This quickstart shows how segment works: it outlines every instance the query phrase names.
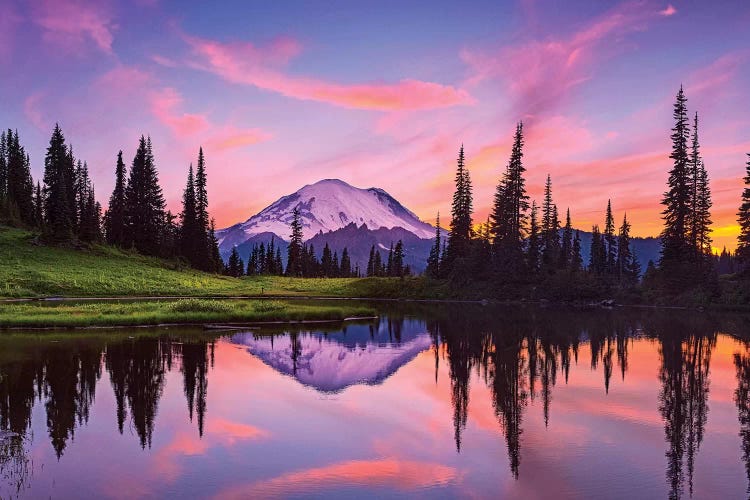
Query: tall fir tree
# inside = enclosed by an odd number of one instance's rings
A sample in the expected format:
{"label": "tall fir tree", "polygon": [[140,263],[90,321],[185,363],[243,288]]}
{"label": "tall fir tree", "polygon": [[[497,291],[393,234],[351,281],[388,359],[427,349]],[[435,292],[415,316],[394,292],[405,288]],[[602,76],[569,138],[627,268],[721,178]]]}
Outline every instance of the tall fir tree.
{"label": "tall fir tree", "polygon": [[194,173],[192,164],[190,164],[186,185],[183,193],[180,234],[180,252],[187,260],[192,267],[198,267],[205,263],[205,253],[207,246],[207,238],[204,234],[199,222],[196,204],[196,197]]}
{"label": "tall fir tree", "polygon": [[569,269],[572,259],[573,231],[569,207],[566,212],[566,222],[563,229],[561,247],[559,267],[563,269]]}
{"label": "tall fir tree", "polygon": [[611,200],[608,201],[605,218],[605,223],[603,236],[606,247],[606,262],[605,269],[608,274],[617,274],[617,256],[618,252],[617,245],[617,237],[615,233],[615,225],[614,218],[611,206]]}
{"label": "tall fir tree", "polygon": [[542,253],[541,262],[542,268],[548,272],[554,269],[558,266],[560,259],[559,219],[557,213],[557,208],[553,201],[551,178],[549,174],[546,179],[542,209],[542,223],[541,227]]}
{"label": "tall fir tree", "polygon": [[490,228],[496,260],[500,274],[505,277],[514,277],[520,275],[523,270],[523,248],[526,235],[526,228],[527,212],[529,208],[529,198],[526,193],[524,173],[526,169],[523,165],[523,123],[519,122],[516,128],[510,157],[504,174],[497,187],[490,217]]}
{"label": "tall fir tree", "polygon": [[392,266],[392,270],[391,275],[398,277],[404,277],[404,249],[402,240],[398,240],[394,249],[393,253]]}
{"label": "tall fir tree", "polygon": [[[627,219],[627,214],[625,214],[618,234],[616,270],[617,276],[621,283],[630,284],[634,284],[633,270],[633,258],[630,241],[630,232],[631,226]],[[637,276],[634,278],[637,280]]]}
{"label": "tall fir tree", "polygon": [[198,160],[195,173],[196,214],[197,220],[197,227],[196,236],[200,242],[197,246],[197,256],[198,262],[196,267],[205,271],[209,271],[212,265],[211,258],[212,253],[211,242],[209,239],[209,220],[208,203],[206,162],[202,147],[199,150]]}
{"label": "tall fir tree", "polygon": [[696,242],[698,253],[699,262],[702,264],[708,260],[712,252],[712,240],[710,235],[712,222],[711,215],[712,200],[711,193],[707,171],[702,160],[697,172],[696,186],[697,184],[696,193],[697,197],[696,210],[693,216],[695,223]]}
{"label": "tall fir tree", "polygon": [[455,179],[455,191],[453,196],[450,227],[450,233],[448,239],[448,248],[446,258],[446,265],[453,268],[460,259],[462,261],[468,257],[472,234],[472,224],[473,202],[472,187],[469,173],[465,163],[464,147],[462,145],[459,151]]}
{"label": "tall fir tree", "polygon": [[352,277],[352,269],[350,256],[347,247],[345,247],[342,252],[340,267],[340,276],[346,278]]}
{"label": "tall fir tree", "polygon": [[441,275],[441,264],[440,260],[441,246],[441,238],[442,240],[440,221],[440,215],[438,211],[436,219],[436,233],[434,243],[431,248],[428,258],[426,270],[425,272],[429,278],[440,279]]}
{"label": "tall fir tree", "polygon": [[576,229],[572,247],[572,252],[570,268],[572,272],[577,272],[583,270],[583,263],[581,243],[580,236],[580,232]]}
{"label": "tall fir tree", "polygon": [[30,226],[34,226],[34,212],[33,199],[34,185],[31,177],[29,157],[20,143],[18,132],[13,133],[9,128],[7,135],[6,156],[6,204],[7,214],[18,222]]}
{"label": "tall fir tree", "polygon": [[288,248],[288,254],[286,275],[295,277],[302,276],[302,268],[303,232],[299,207],[295,207],[293,211],[293,218],[290,227],[291,230],[290,241]]}
{"label": "tall fir tree", "polygon": [[540,265],[540,250],[541,252],[540,230],[538,220],[538,209],[535,201],[532,201],[530,217],[530,224],[527,249],[527,266],[530,272],[534,273],[538,272]]}
{"label": "tall fir tree", "polygon": [[598,225],[592,227],[592,238],[590,252],[589,271],[596,275],[603,275],[606,271],[607,255],[605,242]]}
{"label": "tall fir tree", "polygon": [[221,257],[219,249],[219,245],[215,230],[215,222],[212,218],[210,222],[209,233],[209,247],[211,251],[211,259],[212,267],[211,271],[215,273],[220,273],[223,266],[223,261]]}
{"label": "tall fir tree", "polygon": [[74,219],[75,215],[72,209],[74,201],[69,198],[70,186],[74,181],[72,173],[72,154],[70,154],[66,145],[64,136],[60,127],[56,124],[52,134],[45,158],[45,165],[43,182],[45,186],[44,193],[45,237],[50,240],[57,242],[69,240],[73,237]]}
{"label": "tall fir tree", "polygon": [[126,246],[131,246],[140,252],[147,255],[163,255],[160,251],[160,237],[164,222],[165,203],[159,181],[152,148],[151,139],[141,136],[136,154],[133,160],[126,190],[126,205],[127,237]]}
{"label": "tall fir tree", "polygon": [[667,181],[668,188],[662,200],[664,207],[663,215],[664,223],[664,228],[661,234],[661,251],[660,266],[666,275],[674,279],[682,274],[682,264],[690,259],[691,255],[688,234],[690,218],[691,189],[688,144],[690,129],[687,113],[686,99],[682,86],[677,95],[673,112],[674,125],[671,136],[672,144],[672,150],[670,157],[674,162]]}
{"label": "tall fir tree", "polygon": [[3,129],[0,133],[0,216],[3,216],[6,207],[7,189],[7,143],[6,134]]}
{"label": "tall fir tree", "polygon": [[122,157],[122,151],[118,151],[115,169],[115,185],[109,201],[109,205],[105,217],[105,230],[106,240],[110,245],[121,246],[125,246],[126,236],[126,224],[125,215],[126,201],[125,197],[126,183],[126,167]]}

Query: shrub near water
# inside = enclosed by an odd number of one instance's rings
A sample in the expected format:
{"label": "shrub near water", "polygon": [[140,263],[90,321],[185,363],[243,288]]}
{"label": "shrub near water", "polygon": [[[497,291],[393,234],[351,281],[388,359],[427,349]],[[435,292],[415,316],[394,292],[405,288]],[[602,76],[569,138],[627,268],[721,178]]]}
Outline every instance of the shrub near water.
{"label": "shrub near water", "polygon": [[231,302],[219,300],[186,299],[171,303],[166,307],[170,311],[178,313],[220,313],[231,314],[235,312],[237,308],[237,304]]}

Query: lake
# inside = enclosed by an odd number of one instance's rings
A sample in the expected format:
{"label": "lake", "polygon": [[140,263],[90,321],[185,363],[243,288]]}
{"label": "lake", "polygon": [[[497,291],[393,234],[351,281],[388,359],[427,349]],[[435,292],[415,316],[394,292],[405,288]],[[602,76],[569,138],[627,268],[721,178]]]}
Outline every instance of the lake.
{"label": "lake", "polygon": [[301,497],[658,498],[747,498],[750,473],[750,317],[671,310],[603,309],[579,310],[525,306],[500,307],[465,304],[427,304],[383,303],[378,321],[263,326],[250,330],[212,331],[183,328],[0,333],[0,498],[228,498]]}

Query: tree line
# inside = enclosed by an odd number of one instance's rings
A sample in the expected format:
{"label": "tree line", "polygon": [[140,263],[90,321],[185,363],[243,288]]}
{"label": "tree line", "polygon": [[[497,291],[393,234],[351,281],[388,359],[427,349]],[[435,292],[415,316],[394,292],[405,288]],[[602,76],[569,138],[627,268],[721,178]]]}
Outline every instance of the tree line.
{"label": "tree line", "polygon": [[750,160],[747,166],[746,186],[738,219],[742,228],[736,260],[729,252],[723,257],[713,255],[710,234],[712,201],[708,175],[700,150],[698,112],[690,123],[684,90],[680,88],[674,103],[671,159],[673,163],[667,182],[667,190],[662,200],[664,227],[661,236],[661,252],[658,262],[650,262],[644,275],[631,244],[631,225],[625,213],[619,226],[615,221],[611,200],[607,204],[603,227],[594,224],[588,263],[582,262],[580,232],[573,229],[570,209],[566,209],[564,225],[552,195],[552,179],[548,174],[541,203],[531,200],[526,188],[523,123],[517,123],[509,160],[497,186],[488,220],[480,224],[474,223],[472,184],[462,144],[458,154],[449,230],[444,237],[438,214],[436,236],[428,259],[426,274],[433,279],[443,279],[462,286],[486,285],[487,289],[500,295],[518,293],[518,287],[527,287],[570,295],[582,291],[593,294],[631,291],[641,284],[655,293],[675,294],[687,290],[697,290],[701,293],[716,294],[718,268],[737,269],[750,260]]}
{"label": "tree line", "polygon": [[45,243],[67,245],[105,243],[151,256],[184,260],[192,267],[209,272],[221,272],[225,268],[219,253],[213,220],[209,218],[206,165],[202,147],[199,151],[196,170],[190,165],[182,202],[182,212],[177,216],[167,210],[156,166],[150,137],[141,136],[136,153],[128,171],[121,150],[117,155],[115,167],[115,186],[110,197],[107,211],[103,215],[101,205],[97,202],[87,163],[76,158],[59,125],[55,125],[45,154],[43,180],[34,185],[30,171],[30,160],[19,140],[18,133],[9,130],[0,134],[0,218],[3,222],[39,230]]}

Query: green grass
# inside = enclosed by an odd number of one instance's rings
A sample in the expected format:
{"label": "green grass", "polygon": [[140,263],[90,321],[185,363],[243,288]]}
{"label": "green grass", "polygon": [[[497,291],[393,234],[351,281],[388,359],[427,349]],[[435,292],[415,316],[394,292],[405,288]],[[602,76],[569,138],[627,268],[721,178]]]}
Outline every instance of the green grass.
{"label": "green grass", "polygon": [[38,244],[35,235],[26,231],[0,226],[0,297],[8,298],[61,296],[74,297],[112,297],[165,296],[220,297],[289,296],[352,297],[385,298],[438,298],[442,293],[421,278],[380,278],[316,279],[273,277],[248,277],[240,279],[208,274],[189,269],[177,263],[142,256],[103,245],[82,249],[51,247]]}
{"label": "green grass", "polygon": [[286,301],[271,299],[235,299],[217,300],[192,298],[175,300],[71,302],[52,303],[31,302],[0,305],[0,328],[43,327],[133,326],[166,324],[246,323],[276,321],[342,320],[346,318],[374,316],[375,312],[371,308],[347,303],[323,304],[305,301]]}

